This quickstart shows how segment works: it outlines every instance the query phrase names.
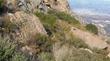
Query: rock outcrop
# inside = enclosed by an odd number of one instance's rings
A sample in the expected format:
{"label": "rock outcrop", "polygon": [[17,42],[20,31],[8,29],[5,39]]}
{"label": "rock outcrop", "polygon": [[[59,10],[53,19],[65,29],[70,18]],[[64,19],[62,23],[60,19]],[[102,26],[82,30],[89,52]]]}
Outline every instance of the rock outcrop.
{"label": "rock outcrop", "polygon": [[68,0],[4,0],[5,4],[5,5],[10,11],[15,10],[15,11],[18,10],[30,12],[35,12],[37,8],[38,9],[43,10],[43,11],[47,11],[48,8],[51,8],[59,11],[63,11],[68,12],[69,10],[69,5],[67,1]]}
{"label": "rock outcrop", "polygon": [[[7,15],[12,23],[17,25],[17,27],[19,27],[18,31],[20,31],[16,33],[18,33],[17,38],[19,41],[24,42],[25,42],[31,39],[32,38],[38,33],[45,35],[46,35],[46,32],[43,26],[40,21],[36,16],[32,14],[28,14],[24,12],[21,11],[17,12],[14,14],[9,13],[8,15]],[[15,35],[14,34],[14,36],[15,36]]]}
{"label": "rock outcrop", "polygon": [[4,0],[5,4],[4,5],[8,8],[12,10],[19,10],[23,11],[34,12],[37,8],[37,7],[41,2],[43,0]]}
{"label": "rock outcrop", "polygon": [[53,9],[55,9],[59,11],[63,11],[68,12],[69,10],[69,5],[67,0],[44,0],[45,4],[49,7]]}

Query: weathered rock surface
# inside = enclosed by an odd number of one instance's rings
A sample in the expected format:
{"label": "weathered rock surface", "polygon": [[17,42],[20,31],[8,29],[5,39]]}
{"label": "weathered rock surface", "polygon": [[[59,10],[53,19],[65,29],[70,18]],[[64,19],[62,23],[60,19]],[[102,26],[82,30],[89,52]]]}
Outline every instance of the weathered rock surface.
{"label": "weathered rock surface", "polygon": [[18,10],[31,12],[35,12],[37,8],[38,10],[40,8],[42,10],[47,11],[48,7],[49,8],[55,9],[59,11],[63,11],[68,12],[69,10],[69,5],[67,0],[4,0],[5,2],[5,6],[9,8],[11,10]]}
{"label": "weathered rock surface", "polygon": [[94,35],[86,31],[83,31],[74,27],[72,27],[71,30],[72,33],[76,36],[82,39],[83,41],[84,39],[84,42],[90,46],[92,48],[104,49],[108,47],[108,45],[105,41],[101,39],[102,38],[96,35]]}
{"label": "weathered rock surface", "polygon": [[14,10],[19,10],[32,12],[36,10],[38,5],[39,5],[42,0],[4,0],[5,2],[5,7],[6,5],[9,9]]}
{"label": "weathered rock surface", "polygon": [[28,14],[24,12],[20,11],[21,12],[16,12],[15,14],[11,14],[9,13],[8,15],[10,19],[11,22],[15,24],[19,27],[19,31],[17,37],[18,40],[22,42],[25,42],[31,39],[32,38],[38,33],[45,35],[46,35],[46,32],[43,26],[40,21],[36,16],[32,14]]}
{"label": "weathered rock surface", "polygon": [[55,9],[59,11],[65,11],[65,12],[69,11],[69,5],[67,0],[44,0],[46,5],[51,7],[51,8]]}

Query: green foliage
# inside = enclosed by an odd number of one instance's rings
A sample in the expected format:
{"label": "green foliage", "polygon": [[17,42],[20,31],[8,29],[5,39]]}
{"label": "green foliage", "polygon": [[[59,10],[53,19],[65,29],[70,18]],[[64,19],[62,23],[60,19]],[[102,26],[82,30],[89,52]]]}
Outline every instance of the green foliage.
{"label": "green foliage", "polygon": [[64,12],[54,11],[56,10],[51,10],[47,13],[52,14],[54,14],[57,18],[68,22],[69,23],[71,23],[75,25],[78,24],[79,24],[81,23],[72,16],[71,15]]}
{"label": "green foliage", "polygon": [[13,57],[11,61],[27,61],[28,60],[24,55],[20,53],[16,53]]}
{"label": "green foliage", "polygon": [[98,29],[95,25],[91,24],[87,24],[86,27],[87,30],[95,34],[98,34]]}
{"label": "green foliage", "polygon": [[87,44],[81,39],[80,38],[72,37],[70,40],[69,44],[74,45],[74,47],[79,48],[89,48]]}
{"label": "green foliage", "polygon": [[26,57],[25,59],[24,57],[21,53],[20,55],[18,52],[16,52],[15,48],[16,50],[16,45],[13,43],[9,41],[11,40],[7,39],[4,39],[0,38],[0,61],[26,61]]}
{"label": "green foliage", "polygon": [[57,20],[56,16],[55,16],[51,14],[45,14],[41,12],[36,12],[36,16],[38,16],[41,21],[41,23],[42,21],[44,25],[47,25],[52,27],[52,25],[53,27],[56,22],[56,18]]}
{"label": "green foliage", "polygon": [[56,35],[53,36],[57,37],[53,40],[58,40],[64,43],[62,44],[66,44],[65,43],[75,47],[76,48],[89,48],[87,44],[81,39],[74,36],[70,34],[68,33],[70,32],[66,33],[62,31],[60,33],[60,31],[54,34]]}
{"label": "green foliage", "polygon": [[36,45],[38,45],[40,50],[43,52],[51,52],[52,46],[52,41],[50,37],[43,35],[40,34],[35,37],[36,43]]}
{"label": "green foliage", "polygon": [[42,61],[55,61],[51,53],[49,53],[43,52],[39,54],[38,58]]}
{"label": "green foliage", "polygon": [[9,60],[12,56],[14,52],[15,48],[15,44],[14,46],[13,43],[10,43],[9,40],[6,40],[0,39],[0,61],[5,61]]}
{"label": "green foliage", "polygon": [[2,7],[3,0],[0,0],[0,7]]}
{"label": "green foliage", "polygon": [[5,32],[10,32],[15,30],[16,28],[17,30],[17,25],[7,20],[7,21],[4,22],[4,26],[3,26],[5,30]]}

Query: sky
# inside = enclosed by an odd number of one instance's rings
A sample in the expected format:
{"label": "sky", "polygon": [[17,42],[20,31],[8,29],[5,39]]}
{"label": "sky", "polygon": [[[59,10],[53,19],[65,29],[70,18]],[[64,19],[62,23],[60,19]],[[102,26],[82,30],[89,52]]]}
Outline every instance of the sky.
{"label": "sky", "polygon": [[[93,13],[91,12],[96,13],[96,12],[99,13],[110,14],[110,0],[69,0],[69,5],[70,3],[71,9],[75,10],[73,11],[83,12],[85,12],[83,11],[90,13],[90,12]],[[80,10],[81,11],[79,11],[79,10]]]}

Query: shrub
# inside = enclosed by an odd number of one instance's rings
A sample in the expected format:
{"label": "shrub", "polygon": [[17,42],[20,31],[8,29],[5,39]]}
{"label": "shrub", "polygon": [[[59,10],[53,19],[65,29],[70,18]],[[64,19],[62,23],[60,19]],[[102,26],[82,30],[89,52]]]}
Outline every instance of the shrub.
{"label": "shrub", "polygon": [[81,39],[79,38],[74,37],[70,39],[70,44],[74,45],[74,47],[79,48],[89,48],[87,44]]}
{"label": "shrub", "polygon": [[87,24],[86,27],[87,30],[95,34],[98,34],[98,29],[95,25],[91,24]]}
{"label": "shrub", "polygon": [[12,41],[11,43],[9,39],[4,39],[0,38],[0,61],[19,61],[17,60],[22,61],[26,61],[26,58],[23,58],[26,56],[22,56],[24,55],[18,53],[17,51],[16,53],[16,46]]}
{"label": "shrub", "polygon": [[3,0],[0,0],[0,8],[2,6]]}
{"label": "shrub", "polygon": [[41,12],[36,12],[36,16],[39,17],[40,21],[41,19],[41,23],[42,21],[44,25],[47,25],[52,27],[52,25],[53,27],[56,22],[56,18],[57,20],[56,16],[55,16],[51,14],[45,14]]}
{"label": "shrub", "polygon": [[7,20],[4,22],[4,24],[3,28],[5,28],[6,32],[10,32],[15,30],[16,28],[17,30],[17,25]]}
{"label": "shrub", "polygon": [[76,48],[89,48],[87,44],[81,39],[69,34],[69,33],[70,32],[66,33],[62,31],[60,33],[60,31],[54,34],[54,36],[57,37],[53,40],[59,41],[58,40],[62,42],[64,44],[68,44],[75,47]]}
{"label": "shrub", "polygon": [[17,52],[16,54],[15,52],[15,54],[11,60],[12,61],[27,61],[28,59],[22,54]]}
{"label": "shrub", "polygon": [[49,14],[53,14],[59,19],[64,20],[75,25],[78,24],[79,24],[81,23],[72,16],[71,15],[64,12],[61,12],[53,10],[49,10],[48,14],[49,12]]}
{"label": "shrub", "polygon": [[39,34],[38,35],[37,34],[35,38],[36,42],[36,45],[40,47],[38,48],[42,51],[40,52],[51,52],[52,46],[52,39],[51,41],[50,37],[43,35]]}

